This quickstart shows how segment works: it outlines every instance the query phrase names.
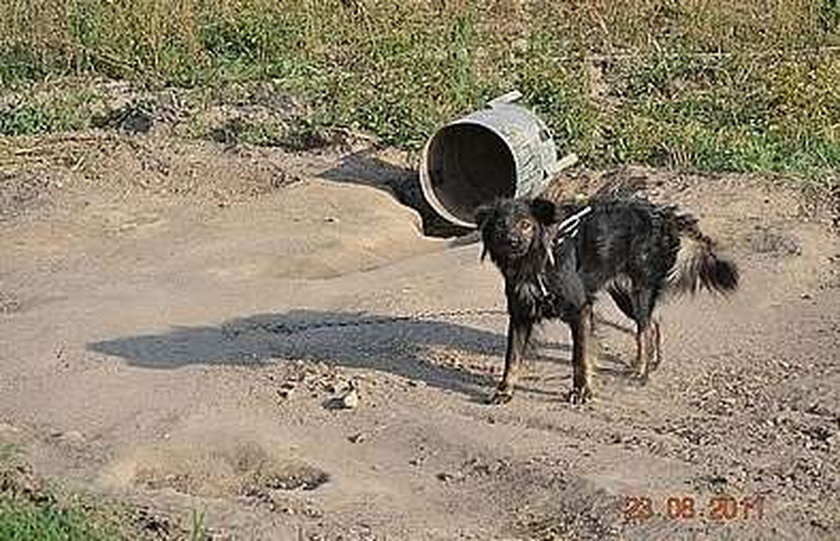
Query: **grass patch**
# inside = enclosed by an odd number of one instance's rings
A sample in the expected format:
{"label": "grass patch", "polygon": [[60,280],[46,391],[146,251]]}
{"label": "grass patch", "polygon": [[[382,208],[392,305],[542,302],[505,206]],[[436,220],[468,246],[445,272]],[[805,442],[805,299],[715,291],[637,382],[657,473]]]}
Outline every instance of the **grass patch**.
{"label": "grass patch", "polygon": [[119,539],[113,526],[93,518],[91,514],[74,505],[60,505],[55,495],[44,486],[43,481],[35,476],[22,460],[20,448],[13,444],[0,441],[0,539],[7,541],[67,541],[80,539],[96,541]]}
{"label": "grass patch", "polygon": [[[248,119],[224,128],[239,141],[302,148],[312,144],[322,126],[339,125],[372,132],[388,143],[417,150],[437,126],[481,106],[484,101],[516,87],[549,123],[562,150],[577,152],[594,167],[628,162],[723,171],[766,171],[818,175],[840,166],[840,4],[835,0],[792,0],[770,4],[756,0],[747,2],[650,0],[595,2],[548,0],[473,2],[339,0],[241,1],[203,0],[130,2],[126,0],[44,0],[38,4],[0,0],[0,90],[23,97],[0,106],[0,134],[17,135],[81,129],[95,125],[97,96],[70,94],[55,99],[33,98],[32,89],[66,77],[91,77],[129,81],[140,90],[176,89],[206,96],[194,108],[258,102],[273,95],[278,118]],[[196,121],[184,133],[210,138],[224,124],[207,127]],[[292,115],[279,109],[290,100],[300,105]]]}
{"label": "grass patch", "polygon": [[115,534],[94,523],[82,512],[71,509],[66,509],[51,505],[35,504],[27,501],[0,495],[0,539],[11,541],[42,541],[87,540],[94,541],[118,539]]}
{"label": "grass patch", "polygon": [[205,524],[204,513],[195,511],[188,517],[186,527],[182,527],[175,521],[145,508],[137,508],[79,493],[72,493],[37,476],[23,459],[20,449],[12,444],[0,442],[0,538],[4,541],[96,541],[181,539],[200,540],[209,539],[210,533]]}
{"label": "grass patch", "polygon": [[98,112],[105,110],[101,94],[92,88],[57,87],[51,85],[40,92],[19,92],[7,94],[0,104],[0,134],[13,136],[24,135],[39,135],[49,133],[83,130],[91,127]]}

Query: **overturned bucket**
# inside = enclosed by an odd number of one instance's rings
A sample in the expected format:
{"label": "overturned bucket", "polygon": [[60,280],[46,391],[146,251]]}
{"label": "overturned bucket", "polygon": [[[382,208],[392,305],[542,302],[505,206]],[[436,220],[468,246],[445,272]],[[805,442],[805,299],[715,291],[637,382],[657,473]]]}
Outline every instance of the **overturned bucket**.
{"label": "overturned bucket", "polygon": [[513,103],[521,97],[521,93],[514,91],[490,101],[485,109],[476,111],[441,128],[425,145],[420,166],[420,180],[424,197],[436,212],[451,223],[466,227],[474,227],[474,212],[480,205],[502,197],[534,196],[541,192],[560,169],[573,163],[578,159],[574,154],[558,161],[556,147],[550,131],[543,121],[527,108]]}

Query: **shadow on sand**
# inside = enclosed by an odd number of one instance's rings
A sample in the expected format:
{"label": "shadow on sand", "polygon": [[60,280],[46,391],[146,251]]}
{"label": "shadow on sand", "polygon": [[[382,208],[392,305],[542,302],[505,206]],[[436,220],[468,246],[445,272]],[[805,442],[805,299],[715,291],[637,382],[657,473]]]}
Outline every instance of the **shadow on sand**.
{"label": "shadow on sand", "polygon": [[492,384],[490,376],[466,372],[434,364],[425,359],[424,351],[433,346],[448,347],[454,350],[503,357],[505,347],[505,336],[448,321],[424,320],[406,320],[355,312],[326,312],[307,310],[294,310],[283,314],[263,314],[229,320],[218,326],[176,327],[166,333],[131,336],[87,344],[89,350],[125,359],[129,365],[157,369],[172,369],[195,364],[226,364],[258,366],[269,361],[296,359],[324,362],[328,365],[377,370],[424,381],[429,385],[465,393],[472,396],[484,395]]}
{"label": "shadow on sand", "polygon": [[[172,369],[195,364],[227,364],[253,366],[290,359],[317,361],[328,365],[375,370],[423,381],[428,385],[467,394],[475,398],[485,397],[495,383],[498,376],[468,372],[430,362],[428,351],[431,347],[447,348],[451,351],[497,357],[499,370],[502,366],[506,343],[504,335],[448,321],[404,319],[357,312],[327,312],[308,310],[294,310],[283,314],[261,314],[227,321],[218,326],[176,327],[165,333],[130,336],[87,344],[89,350],[125,359],[129,365],[155,369]],[[529,357],[534,360],[567,363],[568,344],[551,344],[552,355],[531,353]]]}
{"label": "shadow on sand", "polygon": [[[292,359],[322,362],[328,365],[374,370],[422,381],[431,386],[463,393],[475,399],[484,399],[500,377],[461,370],[429,362],[429,348],[444,348],[454,352],[494,357],[498,360],[498,370],[502,367],[507,342],[504,335],[445,320],[399,318],[358,312],[338,312],[307,310],[293,310],[285,313],[257,315],[229,320],[217,326],[177,327],[165,333],[123,337],[87,344],[89,350],[125,359],[129,365],[154,369],[173,369],[194,364],[255,366]],[[569,364],[569,344],[550,340],[544,333],[536,338],[526,363],[536,361]],[[602,366],[598,371],[622,375],[617,367]]]}
{"label": "shadow on sand", "polygon": [[423,197],[418,171],[395,165],[376,157],[376,149],[369,149],[349,154],[343,158],[338,166],[320,174],[322,178],[333,181],[371,186],[385,191],[391,194],[402,204],[415,210],[420,215],[424,235],[436,237],[456,237],[468,234],[473,230],[451,224],[438,215]]}

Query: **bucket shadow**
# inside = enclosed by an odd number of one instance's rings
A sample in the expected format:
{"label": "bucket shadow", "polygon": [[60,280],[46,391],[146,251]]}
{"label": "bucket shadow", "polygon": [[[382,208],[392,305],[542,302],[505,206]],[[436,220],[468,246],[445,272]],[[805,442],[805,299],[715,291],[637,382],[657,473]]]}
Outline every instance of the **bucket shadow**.
{"label": "bucket shadow", "polygon": [[402,204],[416,211],[421,218],[423,235],[446,238],[460,236],[470,233],[472,229],[457,226],[448,222],[436,213],[424,198],[417,171],[389,163],[375,156],[376,148],[355,152],[344,157],[338,166],[319,174],[322,178],[333,181],[371,186],[387,192],[392,195]]}

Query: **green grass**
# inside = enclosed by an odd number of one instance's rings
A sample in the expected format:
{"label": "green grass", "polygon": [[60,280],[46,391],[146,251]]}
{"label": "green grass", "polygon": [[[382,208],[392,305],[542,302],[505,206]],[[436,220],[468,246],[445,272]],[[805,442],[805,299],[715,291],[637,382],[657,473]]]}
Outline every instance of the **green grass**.
{"label": "green grass", "polygon": [[[0,538],[4,541],[62,541],[89,540],[94,541],[118,539],[112,528],[99,521],[93,519],[90,515],[79,508],[67,505],[59,505],[53,495],[45,490],[35,489],[19,479],[19,473],[16,467],[21,464],[21,451],[16,445],[0,441]],[[30,491],[37,490],[37,495]]]}
{"label": "green grass", "polygon": [[148,510],[138,513],[139,509],[87,494],[69,492],[58,485],[34,478],[29,469],[23,467],[24,462],[21,449],[13,444],[0,442],[0,541],[110,541],[172,538],[197,541],[209,539],[204,513],[195,510],[186,518],[184,528],[164,516],[154,519],[169,522],[168,535],[161,533],[158,528],[147,528]]}
{"label": "green grass", "polygon": [[6,496],[0,496],[0,539],[7,541],[63,541],[88,540],[92,541],[118,539],[114,534],[98,526],[82,512],[70,509],[64,509],[51,505],[40,505]]}
{"label": "green grass", "polygon": [[218,126],[206,126],[199,112],[213,105],[255,103],[279,110],[288,99],[296,104],[294,111],[232,127],[237,141],[300,148],[313,142],[322,126],[341,125],[374,133],[388,143],[417,150],[437,126],[481,106],[485,100],[517,87],[551,126],[563,151],[577,151],[590,166],[630,163],[721,171],[768,171],[825,176],[840,167],[840,50],[840,1],[806,0],[727,2],[720,0],[619,0],[608,2],[553,0],[446,0],[288,0],[201,0],[131,2],[127,0],[43,0],[37,3],[0,0],[0,93],[17,97],[0,101],[0,135],[34,134],[83,129],[95,124],[104,100],[91,82],[69,90],[55,89],[55,80],[126,80],[144,90],[176,89],[193,100],[185,134],[208,138]]}

